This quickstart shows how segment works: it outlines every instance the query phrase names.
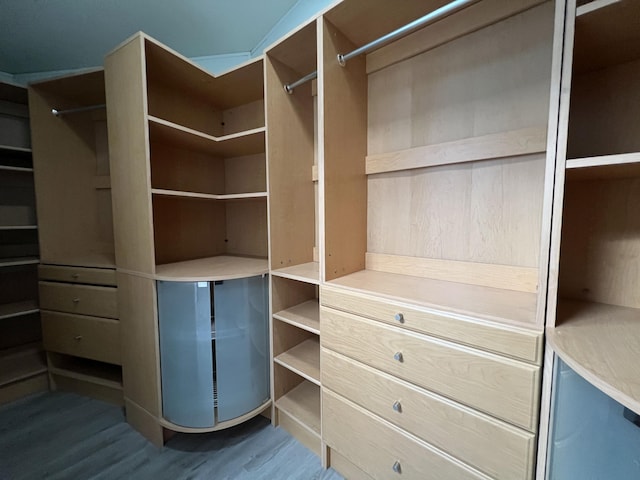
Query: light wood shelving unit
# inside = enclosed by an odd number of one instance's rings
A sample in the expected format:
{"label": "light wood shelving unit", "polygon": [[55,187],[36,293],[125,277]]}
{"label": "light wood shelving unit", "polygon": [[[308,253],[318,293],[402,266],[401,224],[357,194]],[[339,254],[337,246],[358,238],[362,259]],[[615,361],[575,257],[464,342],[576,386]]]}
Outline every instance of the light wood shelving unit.
{"label": "light wood shelving unit", "polygon": [[44,353],[42,349],[37,287],[38,239],[29,120],[28,97],[26,88],[0,82],[0,332],[0,404],[9,402],[31,393],[48,389],[47,370]]}
{"label": "light wood shelving unit", "polygon": [[640,222],[636,209],[640,202],[640,132],[637,120],[640,110],[640,4],[635,1],[596,0],[589,2],[568,2],[569,15],[565,37],[564,95],[562,101],[554,216],[547,338],[552,351],[577,373],[607,395],[640,415],[640,385],[633,367],[640,359],[640,297],[637,286],[640,279]]}
{"label": "light wood shelving unit", "polygon": [[154,443],[163,444],[163,428],[179,428],[163,417],[162,404],[156,281],[189,282],[210,282],[262,275],[268,272],[267,203],[263,60],[259,58],[222,75],[214,76],[176,52],[140,32],[105,57],[107,100],[114,195],[114,216],[117,264],[119,273],[121,315],[128,320],[123,336],[124,393],[128,421]]}

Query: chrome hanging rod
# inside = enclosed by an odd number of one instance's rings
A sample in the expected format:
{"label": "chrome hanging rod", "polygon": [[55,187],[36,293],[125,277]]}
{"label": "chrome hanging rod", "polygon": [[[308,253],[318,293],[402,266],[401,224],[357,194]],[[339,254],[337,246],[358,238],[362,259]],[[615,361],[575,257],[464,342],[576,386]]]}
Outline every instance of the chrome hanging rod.
{"label": "chrome hanging rod", "polygon": [[447,4],[381,37],[346,54],[337,54],[337,60],[341,66],[345,66],[347,61],[352,58],[380,47],[383,45],[437,20],[470,4],[474,3],[479,0],[455,0]]}
{"label": "chrome hanging rod", "polygon": [[317,71],[315,71],[311,73],[294,82],[289,84],[285,84],[284,87],[285,91],[289,94],[292,94],[295,88],[309,81],[313,80],[317,78]]}
{"label": "chrome hanging rod", "polygon": [[94,105],[63,110],[52,109],[51,112],[55,117],[62,116],[68,114],[76,113],[93,110],[104,108],[106,108],[106,104],[97,104],[99,105]]}

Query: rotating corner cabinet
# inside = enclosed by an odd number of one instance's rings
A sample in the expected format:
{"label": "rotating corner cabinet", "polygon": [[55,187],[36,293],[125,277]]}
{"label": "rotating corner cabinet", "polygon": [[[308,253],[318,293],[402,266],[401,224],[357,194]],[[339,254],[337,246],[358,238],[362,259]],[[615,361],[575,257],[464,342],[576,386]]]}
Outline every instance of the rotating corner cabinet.
{"label": "rotating corner cabinet", "polygon": [[268,284],[267,275],[212,282],[203,281],[191,282],[157,281],[163,413],[164,419],[178,426],[190,428],[223,428],[256,414],[264,409],[270,398],[269,375]]}

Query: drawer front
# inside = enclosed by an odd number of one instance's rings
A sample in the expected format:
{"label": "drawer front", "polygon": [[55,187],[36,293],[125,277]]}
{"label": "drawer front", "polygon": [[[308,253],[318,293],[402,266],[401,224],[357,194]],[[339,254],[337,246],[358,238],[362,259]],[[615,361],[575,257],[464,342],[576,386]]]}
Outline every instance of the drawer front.
{"label": "drawer front", "polygon": [[379,480],[395,478],[422,480],[455,480],[486,479],[489,478],[456,460],[443,454],[425,443],[404,434],[398,429],[370,414],[354,404],[323,388],[322,401],[322,424],[323,438],[327,445],[338,452],[373,478]]}
{"label": "drawer front", "polygon": [[539,367],[393,327],[321,306],[321,341],[323,346],[390,374],[532,431],[537,427],[539,379]]}
{"label": "drawer front", "polygon": [[528,479],[532,477],[536,436],[530,433],[421,389],[329,350],[322,349],[322,385],[422,439],[497,479]]}
{"label": "drawer front", "polygon": [[68,284],[39,281],[40,305],[41,309],[111,318],[118,318],[117,305],[117,297],[116,288],[85,285]]}
{"label": "drawer front", "polygon": [[120,365],[121,361],[120,340],[120,328],[119,321],[111,319],[91,317],[57,312],[41,311],[43,343],[46,350],[105,362]]}
{"label": "drawer front", "polygon": [[404,328],[473,346],[541,365],[543,341],[542,333],[515,327],[485,323],[456,314],[447,314],[426,308],[419,308],[373,296],[337,288],[324,286],[321,290],[320,300],[323,305]]}
{"label": "drawer front", "polygon": [[46,280],[97,285],[112,286],[116,286],[116,274],[115,270],[111,269],[89,268],[83,267],[58,266],[54,265],[39,265],[38,271],[40,280]]}

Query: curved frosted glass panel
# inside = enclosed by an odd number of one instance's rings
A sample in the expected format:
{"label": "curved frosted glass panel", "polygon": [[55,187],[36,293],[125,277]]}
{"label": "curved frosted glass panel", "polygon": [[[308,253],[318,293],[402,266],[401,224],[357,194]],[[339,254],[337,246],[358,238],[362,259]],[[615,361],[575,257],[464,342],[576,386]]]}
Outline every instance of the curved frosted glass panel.
{"label": "curved frosted glass panel", "polygon": [[157,281],[158,304],[163,417],[176,425],[198,428],[213,427],[215,423],[214,412],[212,350],[211,337],[211,315],[210,284],[206,282],[179,282]]}
{"label": "curved frosted glass panel", "polygon": [[549,462],[547,478],[551,480],[588,480],[592,479],[623,480],[640,478],[640,428],[624,417],[624,407],[585,380],[557,358],[554,383],[554,395],[552,411],[552,428],[549,447]]}
{"label": "curved frosted glass panel", "polygon": [[216,334],[216,360],[218,403],[218,422],[226,421],[247,413],[261,405],[269,399],[269,352],[268,329],[268,276],[257,276],[243,279],[227,280],[214,284],[214,303]]}

